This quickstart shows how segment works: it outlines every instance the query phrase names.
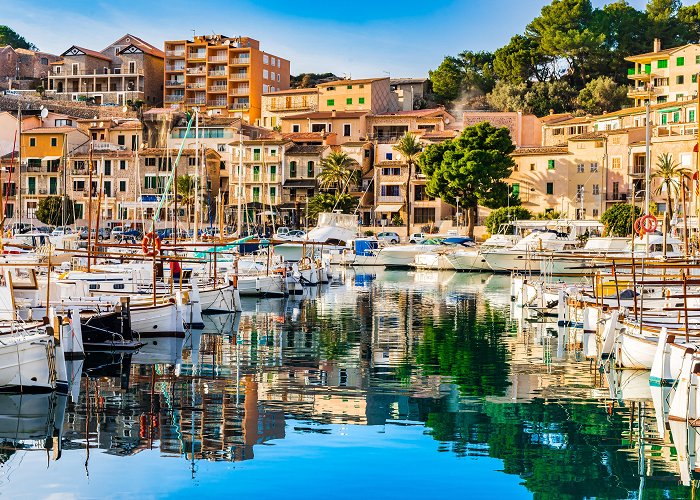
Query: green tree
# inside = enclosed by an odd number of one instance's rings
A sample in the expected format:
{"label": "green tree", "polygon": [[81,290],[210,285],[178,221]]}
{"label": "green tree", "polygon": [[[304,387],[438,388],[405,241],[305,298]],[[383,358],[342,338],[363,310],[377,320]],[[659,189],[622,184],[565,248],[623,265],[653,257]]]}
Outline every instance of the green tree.
{"label": "green tree", "polygon": [[331,152],[328,156],[321,161],[321,171],[317,176],[321,188],[327,191],[334,190],[339,193],[344,191],[353,177],[353,171],[352,167],[356,162],[344,152]]}
{"label": "green tree", "polygon": [[[42,223],[50,225],[69,225],[73,223],[75,219],[75,202],[66,197],[58,196],[50,196],[39,201],[35,215]],[[65,204],[65,221],[64,218],[64,202]]]}
{"label": "green tree", "polygon": [[184,206],[186,208],[188,227],[188,231],[191,227],[192,211],[196,204],[195,180],[194,176],[186,175],[177,176],[176,182],[177,192],[180,206]]}
{"label": "green tree", "polygon": [[514,162],[510,155],[515,149],[508,128],[497,128],[486,122],[465,128],[461,135],[449,141],[428,146],[420,157],[418,163],[428,179],[426,189],[429,195],[439,197],[445,202],[455,205],[457,196],[460,198],[460,205],[464,206],[468,215],[468,234],[473,237],[473,230],[478,214],[478,204],[491,208],[497,208],[507,204],[510,192],[509,186],[503,180],[511,174]]}
{"label": "green tree", "polygon": [[525,208],[518,206],[512,207],[502,207],[494,210],[485,218],[485,225],[490,234],[495,234],[501,232],[503,225],[507,224],[505,231],[506,234],[511,233],[513,228],[510,223],[517,220],[529,220],[533,218],[532,212]]}
{"label": "green tree", "polygon": [[577,100],[579,107],[589,113],[594,114],[600,114],[617,110],[621,108],[627,101],[627,87],[618,85],[612,78],[606,76],[602,76],[588,82],[584,88],[580,91]]}
{"label": "green tree", "polygon": [[432,85],[433,91],[438,101],[444,103],[456,100],[463,93],[485,94],[491,91],[495,83],[495,75],[493,66],[494,60],[494,54],[487,52],[462,51],[458,56],[447,56],[436,70],[428,72]]}
{"label": "green tree", "polygon": [[499,82],[487,98],[492,107],[501,111],[521,111],[539,116],[545,116],[551,112],[560,113],[572,110],[576,95],[576,91],[568,82],[559,80],[544,82],[533,82],[529,86],[524,83],[514,84]]}
{"label": "green tree", "polygon": [[646,11],[649,18],[653,21],[667,21],[672,19],[678,12],[682,4],[681,0],[648,0],[646,7]]}
{"label": "green tree", "polygon": [[526,82],[515,83],[511,83],[501,80],[495,86],[492,92],[486,96],[488,102],[491,107],[499,111],[506,111],[510,112],[517,111],[529,111],[525,98],[528,88]]}
{"label": "green tree", "polygon": [[536,40],[522,35],[514,35],[509,43],[495,51],[493,65],[495,74],[499,81],[515,84],[527,82],[533,79],[540,81],[547,81],[551,75],[551,58],[542,52]]}
{"label": "green tree", "polygon": [[454,100],[460,95],[462,86],[462,72],[458,61],[455,57],[449,56],[445,58],[437,69],[433,71],[429,71],[429,77],[431,81],[433,93],[438,101],[444,103]]}
{"label": "green tree", "polygon": [[634,205],[634,212],[632,212],[632,205],[628,204],[615,204],[605,211],[601,216],[600,221],[605,227],[605,234],[608,235],[624,237],[631,235],[633,230],[633,222],[641,215],[642,211],[639,206]]}
{"label": "green tree", "polygon": [[328,193],[319,193],[309,200],[308,205],[309,217],[315,220],[320,212],[331,212],[338,209],[341,213],[349,214],[355,211],[359,203],[359,199],[348,194]]}
{"label": "green tree", "polygon": [[688,43],[697,43],[700,39],[700,1],[692,5],[684,6],[679,8],[677,14],[677,22],[682,25],[684,29],[684,31],[688,33]]}
{"label": "green tree", "polygon": [[657,170],[651,176],[652,179],[659,179],[660,182],[654,193],[660,196],[665,190],[667,202],[667,211],[669,218],[673,218],[673,197],[679,194],[681,187],[681,179],[690,175],[690,170],[682,167],[678,163],[673,160],[672,156],[668,153],[662,153],[657,158]]}
{"label": "green tree", "polygon": [[22,36],[17,33],[8,26],[6,25],[0,25],[0,46],[9,45],[16,49],[20,48],[30,50],[37,50],[37,47],[33,43],[29,42]]}
{"label": "green tree", "polygon": [[423,147],[415,135],[407,132],[401,138],[393,147],[396,151],[400,153],[403,159],[406,163],[408,167],[408,173],[406,183],[406,208],[407,218],[406,222],[407,230],[407,234],[411,235],[411,213],[412,209],[411,204],[411,182],[413,175],[413,168],[417,161],[422,151]]}

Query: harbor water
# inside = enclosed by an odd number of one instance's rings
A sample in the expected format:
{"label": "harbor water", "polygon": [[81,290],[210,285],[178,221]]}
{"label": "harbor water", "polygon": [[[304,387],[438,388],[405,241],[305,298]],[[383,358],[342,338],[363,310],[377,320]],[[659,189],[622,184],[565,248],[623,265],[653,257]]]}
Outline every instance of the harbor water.
{"label": "harbor water", "polygon": [[0,395],[0,495],[9,498],[165,498],[234,497],[301,499],[330,497],[337,498],[690,498],[691,488],[680,485],[678,453],[667,434],[659,432],[647,372],[606,372],[584,356],[571,330],[521,319],[511,309],[509,276],[369,269],[341,270],[331,284],[305,289],[303,295],[281,299],[243,300],[244,313],[206,316],[204,330],[188,331],[184,339],[154,338],[136,355],[109,354],[72,362],[72,392],[67,398],[50,394]]}

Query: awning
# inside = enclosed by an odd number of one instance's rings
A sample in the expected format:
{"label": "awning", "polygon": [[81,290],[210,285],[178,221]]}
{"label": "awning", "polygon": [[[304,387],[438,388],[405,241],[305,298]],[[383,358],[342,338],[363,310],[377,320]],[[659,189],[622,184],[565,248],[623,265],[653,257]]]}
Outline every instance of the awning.
{"label": "awning", "polygon": [[391,213],[398,212],[403,208],[403,204],[397,204],[381,204],[376,207],[375,210],[376,213]]}
{"label": "awning", "polygon": [[316,179],[309,179],[307,180],[285,180],[283,187],[286,188],[313,188],[317,187]]}
{"label": "awning", "polygon": [[48,161],[52,161],[57,160],[61,158],[60,156],[47,156],[43,157],[43,160]]}
{"label": "awning", "polygon": [[671,108],[667,108],[660,110],[659,109],[659,113],[668,113],[678,111],[682,108],[678,107],[673,107]]}

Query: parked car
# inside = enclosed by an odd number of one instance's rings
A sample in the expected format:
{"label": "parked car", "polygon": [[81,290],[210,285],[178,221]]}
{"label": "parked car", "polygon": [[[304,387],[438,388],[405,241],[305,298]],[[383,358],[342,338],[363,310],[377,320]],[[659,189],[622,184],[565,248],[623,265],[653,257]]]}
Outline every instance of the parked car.
{"label": "parked car", "polygon": [[72,234],[74,233],[73,229],[68,226],[58,226],[52,231],[51,236],[59,236],[68,234]]}
{"label": "parked car", "polygon": [[[97,232],[96,228],[92,228],[91,232],[93,239],[97,233],[98,235],[97,240],[99,241],[108,240],[110,237],[110,229],[103,227],[99,229],[99,235]],[[88,234],[87,227],[84,227],[79,234],[79,238],[82,240],[88,240]]]}
{"label": "parked car", "polygon": [[390,244],[398,244],[400,240],[398,233],[394,232],[380,232],[377,236],[377,240],[386,242]]}
{"label": "parked car", "polygon": [[119,240],[117,241],[122,240],[122,241],[133,238],[135,239],[139,239],[143,238],[143,234],[144,234],[142,230],[136,228],[134,229],[130,229],[124,232],[115,239]]}
{"label": "parked car", "polygon": [[111,237],[114,239],[119,239],[124,233],[127,229],[123,226],[114,226],[111,230]]}
{"label": "parked car", "polygon": [[409,239],[409,243],[418,243],[424,240],[426,237],[425,233],[412,233]]}
{"label": "parked car", "polygon": [[35,229],[37,233],[38,232],[44,234],[51,234],[53,230],[53,227],[49,226],[44,226],[40,227],[36,227]]}
{"label": "parked car", "polygon": [[30,224],[17,222],[12,224],[10,228],[14,234],[21,234],[29,232],[32,230],[32,226]]}

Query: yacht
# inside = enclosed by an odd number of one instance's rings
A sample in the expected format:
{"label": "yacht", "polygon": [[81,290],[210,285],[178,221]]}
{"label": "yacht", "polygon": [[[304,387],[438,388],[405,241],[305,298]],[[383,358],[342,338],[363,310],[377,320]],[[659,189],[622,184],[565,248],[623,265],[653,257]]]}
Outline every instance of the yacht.
{"label": "yacht", "polygon": [[357,216],[352,214],[332,213],[319,213],[316,227],[310,230],[301,242],[285,243],[275,246],[275,253],[281,256],[287,261],[297,262],[308,256],[309,252],[313,252],[315,247],[331,253],[337,256],[338,260],[348,241],[356,239],[359,229]]}

